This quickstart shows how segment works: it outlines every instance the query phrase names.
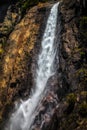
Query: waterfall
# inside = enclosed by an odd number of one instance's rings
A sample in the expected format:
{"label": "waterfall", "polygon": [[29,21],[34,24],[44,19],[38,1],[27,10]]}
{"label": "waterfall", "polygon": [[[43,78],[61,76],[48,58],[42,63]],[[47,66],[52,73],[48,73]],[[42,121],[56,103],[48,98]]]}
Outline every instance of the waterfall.
{"label": "waterfall", "polygon": [[57,22],[57,17],[58,7],[59,3],[56,3],[51,9],[47,22],[46,28],[43,36],[41,44],[42,48],[41,52],[38,57],[38,62],[37,60],[38,68],[36,70],[36,79],[35,90],[31,95],[28,100],[22,102],[17,110],[12,115],[8,124],[8,127],[4,130],[30,130],[31,124],[32,124],[35,117],[35,110],[38,105],[40,100],[42,99],[46,85],[48,80],[54,73],[54,63],[55,55],[56,53],[54,44],[55,39],[55,35]]}

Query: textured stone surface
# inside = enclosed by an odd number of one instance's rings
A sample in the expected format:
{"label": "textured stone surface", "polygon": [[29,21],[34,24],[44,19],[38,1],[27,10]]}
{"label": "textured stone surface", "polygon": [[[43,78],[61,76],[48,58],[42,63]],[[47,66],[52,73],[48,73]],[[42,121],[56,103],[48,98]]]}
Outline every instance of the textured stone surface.
{"label": "textured stone surface", "polygon": [[[5,49],[4,55],[1,63],[1,68],[0,87],[0,109],[1,107],[0,114],[0,119],[1,123],[3,118],[5,118],[6,119],[8,114],[7,114],[10,110],[13,103],[21,98],[27,98],[28,95],[29,97],[30,90],[33,85],[34,81],[33,82],[33,77],[35,73],[36,60],[38,52],[39,52],[40,44],[40,40],[42,39],[42,35],[44,31],[45,28],[44,28],[46,20],[49,14],[50,9],[52,5],[48,3],[46,4],[40,4],[36,6],[29,10],[23,19],[17,24],[12,32],[9,37],[7,41],[7,46]],[[2,126],[3,125],[0,125],[0,130]],[[38,16],[38,20],[37,18]]]}
{"label": "textured stone surface", "polygon": [[[47,129],[52,130],[58,129],[59,130],[86,130],[87,128],[87,111],[86,113],[87,105],[87,98],[86,100],[87,94],[86,85],[87,81],[86,80],[84,76],[83,76],[84,78],[82,80],[80,79],[85,72],[85,77],[86,75],[87,67],[86,56],[85,56],[84,57],[85,60],[83,62],[82,57],[82,52],[85,55],[85,50],[86,52],[85,44],[81,38],[80,31],[77,23],[80,23],[76,21],[78,20],[79,21],[80,10],[80,6],[78,2],[75,0],[69,0],[65,1],[65,0],[64,1],[61,5],[60,11],[61,15],[61,24],[62,28],[61,35],[60,56],[60,62],[59,74],[60,72],[59,79],[59,83],[58,96],[60,100],[59,105],[59,106],[55,111],[53,118],[51,120],[50,124]],[[80,43],[82,42],[83,44]]]}
{"label": "textured stone surface", "polygon": [[[79,28],[79,16],[82,15],[83,6],[81,10],[81,5],[79,5],[80,0],[65,0],[60,4],[60,8],[61,30],[61,40],[59,56],[60,56],[59,67],[57,61],[58,56],[55,60],[56,70],[56,74],[49,80],[47,85],[49,89],[48,89],[46,94],[42,101],[38,106],[38,110],[32,128],[32,130],[71,130],[87,130],[87,57],[86,59],[87,52],[85,39],[84,43]],[[8,14],[5,18],[4,22],[0,26],[0,54],[4,53],[2,56],[0,55],[1,60],[0,65],[0,109],[1,107],[0,114],[0,130],[3,125],[2,120],[7,119],[9,111],[11,112],[14,102],[20,100],[20,98],[25,99],[27,98],[33,85],[34,85],[35,69],[37,66],[37,57],[40,50],[41,45],[40,45],[43,33],[45,28],[48,15],[52,4],[46,3],[45,4],[39,3],[38,5],[28,11],[24,18],[20,21],[18,15],[20,11],[16,10],[12,11],[10,7],[10,13],[8,9]],[[8,43],[3,51],[2,46],[5,41]],[[56,37],[58,41],[58,31],[59,29],[57,24],[57,32]],[[7,30],[7,28],[12,30]]]}

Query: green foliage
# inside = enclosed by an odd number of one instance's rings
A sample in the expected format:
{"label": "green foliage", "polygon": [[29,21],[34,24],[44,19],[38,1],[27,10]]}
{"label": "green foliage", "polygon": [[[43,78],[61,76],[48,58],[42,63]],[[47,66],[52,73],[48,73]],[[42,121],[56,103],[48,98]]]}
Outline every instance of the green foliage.
{"label": "green foliage", "polygon": [[21,6],[21,11],[24,12],[29,8],[33,6],[38,4],[40,2],[45,2],[49,0],[23,0],[25,1],[21,0],[19,2]]}
{"label": "green foliage", "polygon": [[24,12],[31,7],[36,5],[40,2],[46,2],[51,0],[20,0],[19,3],[20,4],[22,13]]}
{"label": "green foliage", "polygon": [[28,0],[24,3],[24,7],[28,8],[26,7],[34,5],[38,4],[39,0],[32,0],[34,1],[30,0]]}
{"label": "green foliage", "polygon": [[79,114],[83,117],[87,117],[87,103],[85,102],[84,102],[80,104],[79,109]]}
{"label": "green foliage", "polygon": [[21,8],[22,14],[24,12],[29,8],[33,6],[38,4],[39,2],[39,0],[20,0],[19,3]]}

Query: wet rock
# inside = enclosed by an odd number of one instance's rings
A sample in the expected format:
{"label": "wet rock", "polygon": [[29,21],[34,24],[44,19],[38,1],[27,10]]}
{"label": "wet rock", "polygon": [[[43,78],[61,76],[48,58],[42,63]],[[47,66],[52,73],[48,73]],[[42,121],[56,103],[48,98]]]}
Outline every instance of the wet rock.
{"label": "wet rock", "polygon": [[[44,26],[46,22],[52,4],[46,3],[48,4],[44,4],[36,6],[30,9],[25,16],[14,28],[14,29],[9,36],[7,43],[8,46],[5,48],[5,52],[3,56],[2,65],[1,64],[2,69],[0,81],[0,103],[1,107],[0,120],[0,129],[3,129],[3,121],[7,119],[8,115],[8,114],[5,117],[5,113],[10,113],[6,111],[8,111],[9,107],[7,109],[6,107],[8,103],[11,108],[11,106],[13,107],[14,102],[20,99],[20,98],[25,99],[28,97],[31,89],[34,85],[35,68],[36,66],[37,56],[40,50],[40,44],[44,30]],[[8,17],[5,18],[8,19],[9,23],[8,21],[9,27],[7,24],[7,27],[12,28],[10,27],[11,25],[10,20],[11,20],[13,20],[13,23],[12,24],[16,22],[18,13],[16,17],[15,6],[13,12],[10,12],[8,10]],[[6,33],[4,30],[0,32],[4,35],[7,35],[7,31]],[[42,9],[41,11],[41,8],[44,8],[44,10]],[[14,19],[14,15],[15,13],[15,18]],[[14,14],[13,15],[12,14],[14,11]],[[11,9],[12,8],[8,9],[11,10]],[[12,18],[12,16],[13,16],[13,19]],[[38,16],[38,20],[37,18]],[[4,111],[4,115],[3,113]]]}
{"label": "wet rock", "polygon": [[[52,117],[48,127],[47,126],[47,130],[56,130],[54,129],[63,130],[71,130],[69,129],[76,130],[85,130],[87,127],[87,118],[85,117],[84,117],[85,119],[82,118],[82,115],[87,115],[85,114],[84,113],[84,109],[86,109],[86,98],[81,99],[83,98],[81,97],[85,97],[80,94],[85,92],[81,92],[84,91],[86,92],[84,86],[85,88],[85,80],[82,81],[84,82],[79,82],[79,76],[82,74],[78,74],[77,75],[78,71],[83,70],[82,68],[83,65],[85,67],[85,71],[87,69],[86,65],[84,61],[81,61],[81,52],[82,48],[80,46],[81,41],[84,44],[79,36],[79,31],[80,31],[77,25],[77,22],[75,21],[79,20],[80,12],[80,6],[79,2],[81,1],[73,0],[67,0],[62,2],[61,5],[61,9],[60,7],[61,14],[60,12],[62,29],[61,34],[60,55],[59,68],[59,77],[58,88],[57,93],[59,97],[59,106],[55,111],[53,117]],[[83,114],[79,113],[79,112],[81,109]],[[86,94],[82,94],[84,95]],[[85,127],[84,125],[85,123]],[[70,100],[67,100],[68,99]],[[86,110],[85,111],[86,113]],[[83,124],[80,124],[81,123]]]}
{"label": "wet rock", "polygon": [[47,84],[47,85],[46,89],[47,88],[44,93],[45,96],[43,98],[38,105],[36,110],[35,117],[34,121],[31,127],[31,130],[38,130],[36,129],[41,130],[47,130],[49,126],[51,120],[55,112],[55,110],[58,106],[59,99],[58,98],[57,93],[56,93],[58,89],[58,85],[57,74],[56,74],[50,78]]}
{"label": "wet rock", "polygon": [[[79,1],[75,0],[64,0],[64,3],[61,3],[60,9],[61,29],[61,37],[60,52],[58,48],[58,54],[60,57],[58,62],[58,56],[55,60],[56,75],[50,78],[47,85],[48,88],[45,93],[45,96],[38,106],[36,114],[35,119],[31,127],[32,130],[70,130],[87,130],[87,118],[83,115],[87,114],[87,92],[86,94],[87,86],[86,88],[87,82],[87,74],[86,70],[80,68],[85,66],[80,62],[84,61],[80,57],[83,55],[81,49],[79,49],[79,32],[77,24],[78,17],[81,10],[80,11]],[[46,21],[52,4],[46,3],[48,4],[43,4],[39,3],[38,5],[28,11],[25,17],[20,22],[20,9],[18,9],[14,6],[10,6],[6,16],[4,22],[0,24],[0,44],[7,42],[8,47],[6,47],[3,60],[1,65],[2,69],[0,71],[1,75],[0,82],[0,109],[1,107],[0,116],[0,129],[3,128],[2,118],[4,121],[8,116],[9,111],[11,107],[13,107],[14,102],[20,100],[20,98],[25,99],[27,98],[29,94],[31,89],[34,85],[35,71],[36,66],[37,68],[37,57],[41,47],[40,42],[41,42],[45,26],[46,26]],[[58,35],[59,25],[57,25],[56,41],[58,42],[59,38]],[[16,28],[13,26],[17,24]],[[9,37],[8,41],[6,37]],[[2,46],[0,46],[0,49],[2,49]],[[82,80],[85,79],[85,83],[84,80]]]}

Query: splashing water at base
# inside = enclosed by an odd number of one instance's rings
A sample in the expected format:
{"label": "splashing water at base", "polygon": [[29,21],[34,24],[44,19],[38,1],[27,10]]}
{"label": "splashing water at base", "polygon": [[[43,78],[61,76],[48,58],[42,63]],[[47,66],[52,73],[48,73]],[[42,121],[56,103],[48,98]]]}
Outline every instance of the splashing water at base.
{"label": "splashing water at base", "polygon": [[56,53],[54,47],[54,43],[55,35],[57,20],[57,14],[59,2],[52,7],[50,14],[48,18],[46,27],[42,41],[41,46],[42,44],[42,50],[40,54],[39,53],[38,64],[38,69],[36,71],[36,81],[35,90],[34,92],[28,100],[22,102],[16,112],[13,113],[8,124],[8,127],[4,130],[30,130],[30,127],[33,122],[33,121],[35,117],[34,113],[37,106],[43,95],[44,89],[45,91],[46,84],[48,80],[53,74],[54,73],[53,68],[55,56]]}

